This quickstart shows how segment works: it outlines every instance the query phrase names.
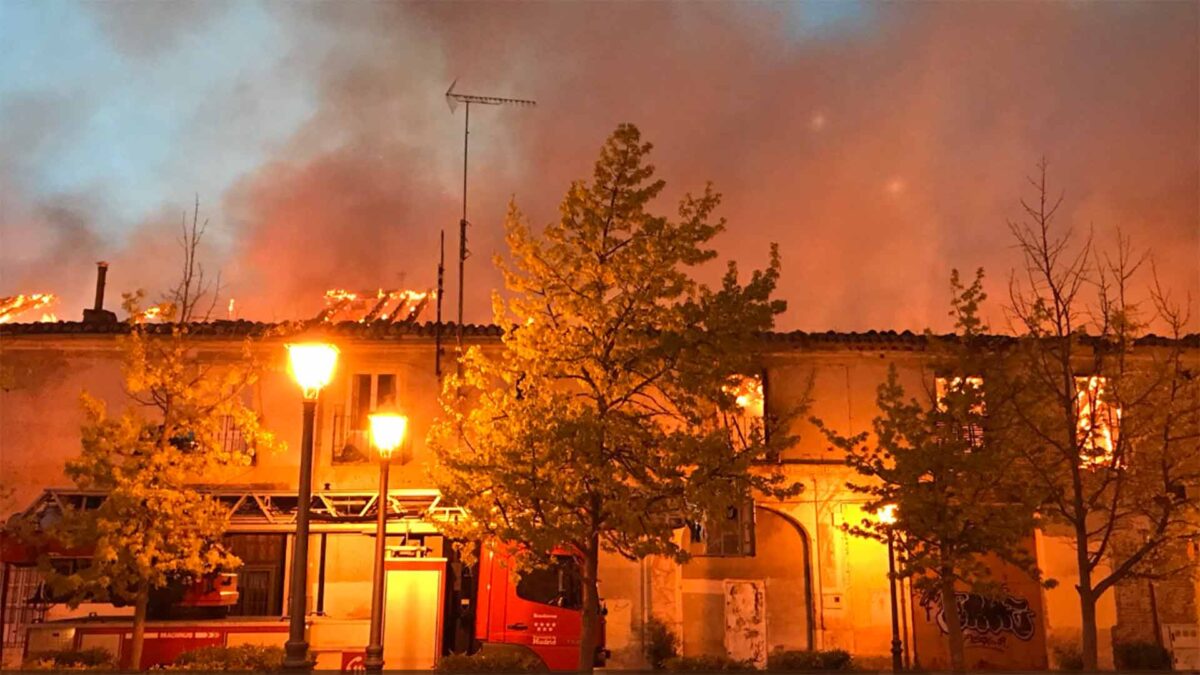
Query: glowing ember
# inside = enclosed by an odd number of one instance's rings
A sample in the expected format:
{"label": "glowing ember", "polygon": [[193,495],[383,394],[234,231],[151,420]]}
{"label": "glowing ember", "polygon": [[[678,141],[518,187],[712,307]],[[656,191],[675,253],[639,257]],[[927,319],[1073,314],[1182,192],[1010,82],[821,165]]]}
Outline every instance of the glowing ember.
{"label": "glowing ember", "polygon": [[[14,322],[17,317],[26,312],[46,307],[57,299],[52,293],[35,293],[33,294],[19,294],[15,296],[0,298],[0,323],[7,323]],[[44,321],[46,316],[53,317],[53,314],[47,313],[42,315]],[[57,319],[51,318],[52,321]]]}

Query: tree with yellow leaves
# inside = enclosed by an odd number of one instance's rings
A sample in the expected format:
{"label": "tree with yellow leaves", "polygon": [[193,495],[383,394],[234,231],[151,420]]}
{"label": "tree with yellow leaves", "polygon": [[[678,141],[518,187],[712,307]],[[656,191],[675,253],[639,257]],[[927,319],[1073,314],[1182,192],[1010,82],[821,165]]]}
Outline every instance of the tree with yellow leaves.
{"label": "tree with yellow leaves", "polygon": [[[90,551],[91,563],[69,574],[46,569],[52,586],[74,605],[88,598],[135,606],[131,668],[140,668],[147,609],[152,591],[219,571],[236,568],[241,562],[220,543],[228,520],[226,509],[213,498],[195,489],[198,483],[212,480],[222,468],[249,464],[254,454],[274,449],[275,437],[259,426],[257,415],[242,403],[241,392],[255,380],[257,367],[248,342],[235,363],[218,363],[201,356],[191,332],[196,322],[209,318],[201,303],[215,297],[217,289],[207,288],[195,256],[204,230],[196,210],[190,223],[184,221],[182,242],[185,253],[182,280],[159,306],[162,323],[149,323],[137,306],[142,293],[127,296],[126,308],[130,310],[129,335],[122,337],[124,387],[132,403],[119,415],[111,415],[103,402],[85,393],[81,400],[85,414],[81,455],[67,462],[66,473],[80,489],[105,491],[105,498],[97,509],[68,511],[47,535],[62,546]],[[232,430],[243,439],[243,443],[225,443]]]}
{"label": "tree with yellow leaves", "polygon": [[709,242],[726,228],[714,215],[720,197],[708,187],[701,196],[684,196],[674,221],[647,210],[665,186],[647,160],[651,148],[633,125],[621,125],[604,144],[591,182],[573,182],[561,206],[561,218],[539,234],[532,231],[514,205],[505,223],[512,264],[498,260],[510,295],[494,299],[495,321],[506,329],[499,353],[487,353],[474,346],[463,357],[461,376],[446,378],[443,415],[429,437],[439,459],[434,476],[447,499],[466,508],[471,517],[457,533],[510,541],[522,566],[543,566],[554,551],[569,550],[580,557],[583,582],[583,620],[579,669],[593,669],[599,616],[598,563],[602,550],[633,559],[654,554],[682,561],[688,557],[675,530],[746,499],[752,492],[776,497],[799,491],[775,471],[755,466],[788,441],[781,433],[766,433],[773,422],[742,424],[736,389],[743,377],[758,375],[757,335],[771,329],[785,303],[772,297],[780,271],[778,252],[772,249],[770,266],[742,284],[735,264],[730,263],[719,287],[711,288],[693,278],[695,268],[716,258]]}

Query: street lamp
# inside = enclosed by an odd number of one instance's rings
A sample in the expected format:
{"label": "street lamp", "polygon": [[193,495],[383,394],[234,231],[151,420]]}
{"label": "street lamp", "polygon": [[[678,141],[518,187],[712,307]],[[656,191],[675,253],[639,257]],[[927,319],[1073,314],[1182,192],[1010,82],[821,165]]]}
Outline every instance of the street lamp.
{"label": "street lamp", "polygon": [[289,602],[289,638],[285,645],[285,657],[283,665],[286,670],[304,672],[310,669],[305,629],[307,602],[307,576],[309,525],[309,514],[311,497],[314,423],[317,399],[320,391],[331,379],[338,357],[336,346],[322,343],[287,344],[290,369],[303,393],[303,426],[297,510],[297,526],[291,565],[292,572]]}
{"label": "street lamp", "polygon": [[902,651],[902,642],[900,636],[894,543],[894,525],[896,521],[896,505],[890,504],[880,508],[876,515],[880,523],[887,527],[888,560],[892,640],[891,644],[892,666],[894,673],[903,670]]}
{"label": "street lamp", "polygon": [[369,416],[371,439],[380,454],[380,485],[377,506],[377,523],[372,595],[370,633],[364,665],[368,672],[381,672],[383,668],[382,621],[384,598],[384,564],[388,502],[388,474],[391,457],[396,448],[403,442],[407,426],[407,418],[391,412],[377,412]]}

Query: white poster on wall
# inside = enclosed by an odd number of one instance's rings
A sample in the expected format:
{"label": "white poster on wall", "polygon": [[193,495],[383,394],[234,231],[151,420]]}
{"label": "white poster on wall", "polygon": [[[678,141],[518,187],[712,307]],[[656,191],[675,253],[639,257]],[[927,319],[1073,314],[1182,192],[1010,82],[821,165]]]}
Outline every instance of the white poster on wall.
{"label": "white poster on wall", "polygon": [[725,624],[724,641],[727,654],[732,659],[751,662],[760,668],[765,668],[767,660],[767,638],[765,581],[761,580],[724,580]]}

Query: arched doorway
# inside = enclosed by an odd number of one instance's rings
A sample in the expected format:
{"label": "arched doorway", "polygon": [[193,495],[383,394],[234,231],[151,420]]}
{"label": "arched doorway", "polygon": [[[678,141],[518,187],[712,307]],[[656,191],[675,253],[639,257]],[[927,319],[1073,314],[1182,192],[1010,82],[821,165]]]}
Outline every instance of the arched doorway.
{"label": "arched doorway", "polygon": [[[683,641],[684,654],[726,654],[726,635],[730,612],[739,610],[728,606],[730,591],[744,596],[747,591],[757,594],[765,609],[766,648],[768,652],[776,649],[803,650],[813,648],[814,628],[809,543],[808,535],[798,523],[788,516],[769,507],[755,506],[755,554],[751,556],[713,556],[697,555],[682,567]],[[730,582],[742,582],[739,589],[733,589]],[[693,551],[702,554],[703,548]]]}

